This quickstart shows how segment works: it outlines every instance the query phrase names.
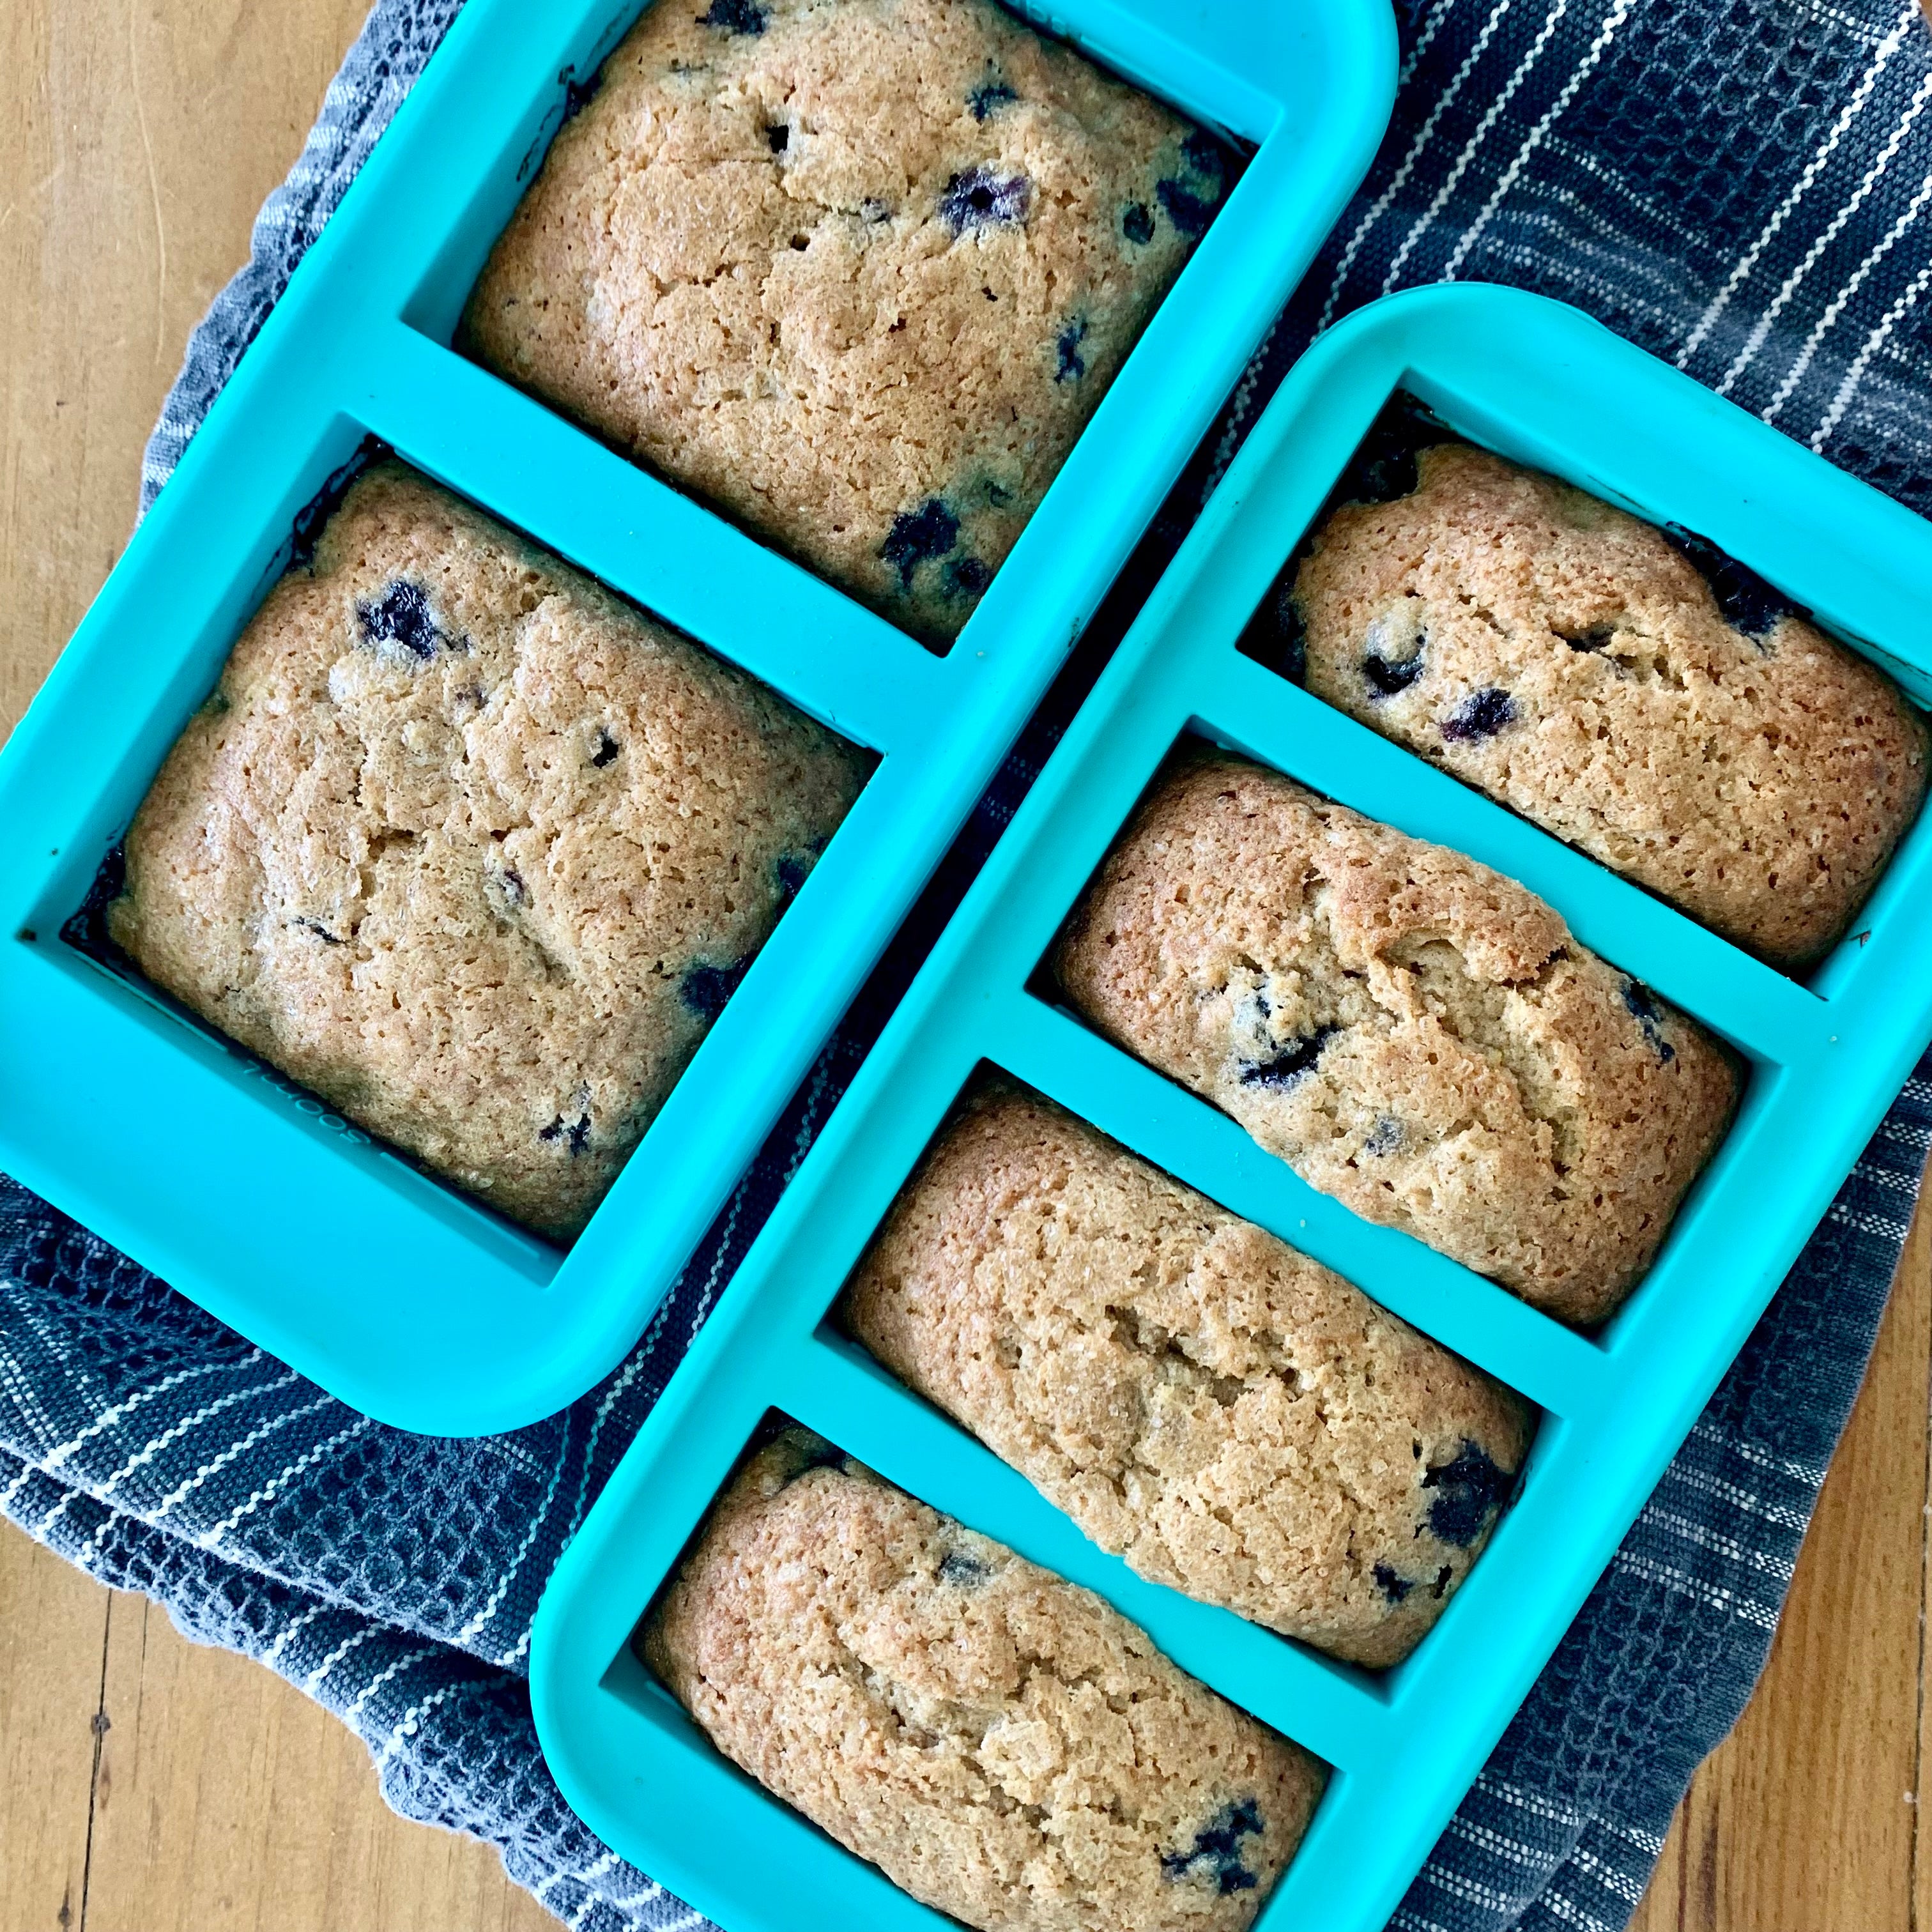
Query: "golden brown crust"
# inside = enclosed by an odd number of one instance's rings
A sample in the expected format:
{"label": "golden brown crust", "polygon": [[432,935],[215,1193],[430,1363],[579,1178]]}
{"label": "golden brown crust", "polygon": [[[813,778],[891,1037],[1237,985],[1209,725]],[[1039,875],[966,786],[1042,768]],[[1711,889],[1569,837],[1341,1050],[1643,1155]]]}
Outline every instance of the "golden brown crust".
{"label": "golden brown crust", "polygon": [[760,1452],[724,1494],[640,1634],[644,1658],[725,1755],[913,1895],[986,1932],[1240,1932],[1250,1924],[1300,1840],[1323,1780],[1309,1755],[1184,1674],[1106,1604],[916,1502],[804,1431],[792,1431]]}
{"label": "golden brown crust", "polygon": [[[1927,772],[1925,724],[1884,674],[1795,615],[1743,612],[1762,634],[1733,626],[1699,572],[1656,530],[1559,482],[1474,448],[1450,445],[1420,452],[1417,490],[1394,502],[1339,508],[1317,533],[1291,593],[1304,632],[1307,686],[1328,702],[1432,760],[1773,964],[1793,968],[1815,958],[1842,934],[1924,801]],[[1480,700],[1498,728],[1471,730]]]}
{"label": "golden brown crust", "polygon": [[1528,1446],[1528,1415],[1514,1394],[1377,1306],[1342,1278],[1176,1181],[1037,1095],[995,1086],[946,1130],[901,1196],[847,1292],[842,1318],[867,1348],[1020,1470],[1100,1545],[1148,1576],[1354,1661],[1379,1667],[1400,1660],[1430,1628],[1483,1546]]}
{"label": "golden brown crust", "polygon": [[[472,294],[460,338],[466,350],[934,643],[956,636],[1185,259],[1225,186],[1221,154],[1175,116],[980,0],[736,0],[725,8],[654,5],[610,58],[589,106],[564,128]],[[706,23],[720,14],[758,32]]]}
{"label": "golden brown crust", "polygon": [[860,754],[770,692],[397,463],[360,478],[324,530],[312,566],[286,575],[242,634],[214,696],[172,751],[128,835],[126,892],[109,910],[111,934],[154,982],[343,1111],[503,1212],[560,1240],[578,1232],[689,1060],[740,967],[760,945],[863,782]]}
{"label": "golden brown crust", "polygon": [[1520,886],[1463,856],[1364,818],[1246,760],[1216,756],[1182,760],[1160,778],[1068,924],[1054,955],[1058,979],[1075,1006],[1130,1051],[1216,1102],[1309,1181],[1371,1220],[1402,1228],[1564,1320],[1587,1324],[1609,1314],[1649,1265],[1683,1195],[1730,1121],[1737,1086],[1731,1063],[1701,1028],[1576,943],[1556,912]]}

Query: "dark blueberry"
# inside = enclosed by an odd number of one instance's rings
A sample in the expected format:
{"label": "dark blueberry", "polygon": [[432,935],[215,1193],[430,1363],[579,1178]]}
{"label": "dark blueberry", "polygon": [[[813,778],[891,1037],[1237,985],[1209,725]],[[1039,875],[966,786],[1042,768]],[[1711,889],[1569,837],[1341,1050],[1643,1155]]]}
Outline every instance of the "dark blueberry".
{"label": "dark blueberry", "polygon": [[774,124],[766,127],[765,132],[769,149],[775,154],[785,152],[789,146],[789,127],[783,124]]}
{"label": "dark blueberry", "polygon": [[1485,687],[1471,694],[1438,725],[1443,739],[1450,742],[1474,742],[1496,735],[1517,718],[1514,702],[1507,692],[1496,687]]}
{"label": "dark blueberry", "polygon": [[505,899],[514,908],[526,907],[530,902],[530,895],[526,882],[514,868],[506,867],[496,876]]}
{"label": "dark blueberry", "polygon": [[1664,1017],[1664,1010],[1648,989],[1632,979],[1625,980],[1622,992],[1623,1002],[1634,1018],[1636,1019],[1646,1037],[1658,1053],[1660,1063],[1667,1064],[1676,1058],[1673,1045],[1664,1037],[1660,1029]]}
{"label": "dark blueberry", "polygon": [[1174,226],[1184,236],[1196,238],[1205,233],[1216,210],[1213,203],[1174,179],[1162,179],[1156,184],[1156,194]]}
{"label": "dark blueberry", "polygon": [[1057,341],[1058,364],[1055,381],[1059,383],[1084,376],[1088,365],[1078,351],[1088,331],[1086,320],[1077,317],[1065,326]]}
{"label": "dark blueberry", "polygon": [[754,36],[763,34],[767,25],[767,15],[754,0],[712,0],[705,14],[696,16],[697,22],[735,34]]}
{"label": "dark blueberry", "polygon": [[596,89],[596,77],[587,82],[578,80],[573,69],[566,68],[559,77],[564,82],[565,93],[562,119],[566,123],[574,118],[591,99]]}
{"label": "dark blueberry", "polygon": [[950,566],[948,574],[950,585],[956,594],[966,598],[976,598],[982,594],[992,579],[992,570],[982,559],[969,555],[958,560]]}
{"label": "dark blueberry", "polygon": [[329,946],[340,946],[344,943],[340,938],[329,931],[322,922],[310,917],[304,916],[298,918],[297,923],[314,934]]}
{"label": "dark blueberry", "polygon": [[920,563],[945,556],[956,548],[960,529],[958,518],[941,498],[932,497],[914,511],[897,515],[880,550],[881,557],[899,572],[902,589],[910,592],[915,570]]}
{"label": "dark blueberry", "polygon": [[1258,1802],[1251,1797],[1223,1807],[1197,1834],[1191,1848],[1184,1852],[1161,1855],[1162,1876],[1174,1881],[1198,1876],[1213,1879],[1221,1896],[1256,1888],[1258,1879],[1244,1862],[1239,1840],[1246,1835],[1259,1835],[1264,1828]]}
{"label": "dark blueberry", "polygon": [[1390,661],[1372,650],[1366,652],[1362,661],[1364,675],[1377,698],[1386,698],[1407,688],[1418,680],[1424,670],[1424,649],[1426,636],[1418,634],[1414,655],[1405,659]]}
{"label": "dark blueberry", "polygon": [[1024,175],[1000,176],[988,166],[979,166],[950,178],[939,202],[939,212],[957,235],[979,226],[1018,224],[1024,220],[1030,202],[1030,182]]}
{"label": "dark blueberry", "polygon": [[1019,99],[1017,92],[1004,80],[995,79],[987,81],[973,90],[968,98],[968,104],[976,121],[982,122],[999,108]]}
{"label": "dark blueberry", "polygon": [[691,1011],[707,1022],[716,1020],[751,968],[752,957],[748,956],[728,968],[703,963],[688,968],[680,983],[680,993],[682,1003]]}
{"label": "dark blueberry", "polygon": [[1381,1116],[1363,1144],[1363,1150],[1370,1155],[1379,1157],[1393,1153],[1402,1146],[1406,1136],[1402,1122],[1390,1115]]}
{"label": "dark blueberry", "polygon": [[356,610],[364,640],[373,645],[392,644],[421,663],[432,660],[444,637],[432,616],[427,595],[419,585],[400,579],[389,585],[376,602],[358,602]]}
{"label": "dark blueberry", "polygon": [[1780,617],[1795,614],[1797,607],[1760,578],[1705,539],[1692,533],[1666,530],[1662,533],[1702,576],[1710,588],[1726,622],[1736,628],[1760,640],[1771,631]]}
{"label": "dark blueberry", "polygon": [[776,867],[776,877],[781,903],[788,904],[801,890],[811,870],[809,861],[796,854],[788,854],[781,856]]}
{"label": "dark blueberry", "polygon": [[1372,1567],[1372,1578],[1391,1604],[1400,1604],[1414,1587],[1414,1581],[1402,1577],[1388,1564],[1378,1562]]}
{"label": "dark blueberry", "polygon": [[962,1588],[974,1588],[983,1583],[992,1574],[989,1566],[964,1550],[949,1550],[941,1560],[937,1573],[940,1580]]}
{"label": "dark blueberry", "polygon": [[583,1114],[574,1120],[567,1122],[560,1114],[549,1126],[538,1132],[538,1139],[549,1144],[567,1141],[568,1153],[573,1156],[586,1151],[589,1144],[591,1124],[588,1114]]}
{"label": "dark blueberry", "polygon": [[1126,239],[1137,246],[1143,246],[1152,240],[1154,232],[1154,222],[1151,213],[1144,203],[1135,202],[1129,205],[1122,217],[1122,230]]}
{"label": "dark blueberry", "polygon": [[1243,1084],[1276,1090],[1286,1090],[1315,1067],[1325,1046],[1341,1029],[1335,1025],[1325,1025],[1310,1035],[1292,1040],[1269,1061],[1244,1068],[1240,1076]]}
{"label": "dark blueberry", "polygon": [[1211,180],[1219,188],[1225,184],[1227,176],[1227,156],[1219,142],[1202,130],[1195,129],[1185,137],[1181,144],[1182,155],[1193,170]]}
{"label": "dark blueberry", "polygon": [[1429,1522],[1432,1533],[1442,1540],[1463,1549],[1470,1546],[1487,1526],[1507,1496],[1514,1478],[1498,1468],[1478,1445],[1466,1438],[1457,1456],[1449,1463],[1428,1469],[1422,1478],[1422,1486],[1441,1491],[1430,1506]]}
{"label": "dark blueberry", "polygon": [[600,728],[598,746],[590,761],[594,766],[600,769],[608,766],[620,755],[620,746],[605,728]]}

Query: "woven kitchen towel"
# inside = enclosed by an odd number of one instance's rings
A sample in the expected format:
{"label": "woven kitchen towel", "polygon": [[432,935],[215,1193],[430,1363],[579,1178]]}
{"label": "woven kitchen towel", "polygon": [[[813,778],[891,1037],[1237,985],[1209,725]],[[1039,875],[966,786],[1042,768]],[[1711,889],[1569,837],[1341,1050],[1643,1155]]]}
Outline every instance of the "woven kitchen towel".
{"label": "woven kitchen towel", "polygon": [[[1402,84],[1392,130],[1366,186],[914,920],[636,1351],[612,1378],[566,1414],[510,1436],[466,1443],[402,1436],[337,1404],[22,1191],[0,1181],[0,1509],[98,1576],[155,1596],[190,1635],[256,1655],[340,1714],[368,1742],[396,1808],[496,1842],[512,1874],[571,1924],[598,1932],[700,1922],[597,1843],[563,1806],[536,1750],[522,1676],[535,1602],[556,1557],[670,1373],[943,919],[1030,782],[1085,686],[1286,364],[1321,326],[1383,290],[1453,274],[1512,282],[1568,298],[1920,510],[1932,510],[1932,400],[1927,394],[1932,48],[1914,4],[1855,0],[1435,0],[1402,14]],[[1860,1380],[1932,1140],[1932,1061],[1907,1088],[1456,1818],[1394,1922],[1408,1932],[1621,1926],[1640,1894],[1690,1771],[1736,1718],[1760,1668],[1824,1469]],[[295,174],[262,212],[252,261],[197,332],[143,474],[151,497],[454,11],[454,0],[383,0],[347,62]]]}

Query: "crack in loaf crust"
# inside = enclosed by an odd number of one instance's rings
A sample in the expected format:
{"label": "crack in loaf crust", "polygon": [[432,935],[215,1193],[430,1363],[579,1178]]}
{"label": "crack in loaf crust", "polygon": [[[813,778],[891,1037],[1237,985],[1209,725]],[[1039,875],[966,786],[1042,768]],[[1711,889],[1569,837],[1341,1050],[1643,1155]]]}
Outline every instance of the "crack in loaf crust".
{"label": "crack in loaf crust", "polygon": [[1382,1310],[1342,1278],[1160,1172],[1050,1102],[999,1085],[974,1100],[902,1193],[848,1290],[843,1318],[856,1337],[916,1389],[970,1427],[1104,1547],[1148,1576],[1356,1662],[1382,1667],[1406,1657],[1431,1625],[1485,1542],[1528,1446],[1528,1415],[1514,1394]]}
{"label": "crack in loaf crust", "polygon": [[1401,1228],[1560,1318],[1588,1324],[1610,1313],[1651,1263],[1684,1192],[1720,1138],[1734,1108],[1737,1080],[1726,1056],[1696,1024],[1574,941],[1558,914],[1520,886],[1457,853],[1405,836],[1245,760],[1216,755],[1185,757],[1162,775],[1057,943],[1054,969],[1071,1004],[1125,1048],[1218,1105],[1310,1183],[1370,1220]]}
{"label": "crack in loaf crust", "polygon": [[980,0],[734,0],[728,7],[667,0],[651,7],[608,62],[587,107],[564,127],[472,292],[459,340],[466,352],[773,541],[932,644],[956,637],[1226,191],[1228,157],[1187,122]]}
{"label": "crack in loaf crust", "polygon": [[725,1755],[914,1896],[976,1928],[1041,1932],[1237,1932],[1250,1924],[1299,1843],[1325,1775],[1316,1760],[1182,1672],[1106,1603],[910,1498],[806,1431],[791,1430],[758,1454],[716,1504],[697,1544],[639,1633],[643,1658]]}
{"label": "crack in loaf crust", "polygon": [[311,566],[286,574],[242,632],[212,697],[172,751],[128,835],[126,892],[109,908],[110,934],[153,982],[353,1118],[506,1214],[561,1240],[580,1230],[862,785],[864,763],[853,749],[759,686],[398,464],[382,464],[359,479],[323,530]]}
{"label": "crack in loaf crust", "polygon": [[1339,508],[1318,532],[1290,594],[1303,630],[1307,687],[1329,703],[1437,763],[1771,962],[1789,968],[1813,961],[1841,935],[1924,801],[1926,728],[1888,678],[1795,614],[1765,586],[1714,586],[1662,532],[1556,480],[1472,448],[1449,445],[1419,452],[1419,487],[1396,500]]}

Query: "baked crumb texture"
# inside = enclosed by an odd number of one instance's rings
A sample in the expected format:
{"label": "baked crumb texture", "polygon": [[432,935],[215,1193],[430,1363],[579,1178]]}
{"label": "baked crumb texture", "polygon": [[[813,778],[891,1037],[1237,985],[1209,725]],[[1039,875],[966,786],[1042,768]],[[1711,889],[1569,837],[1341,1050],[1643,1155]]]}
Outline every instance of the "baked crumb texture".
{"label": "baked crumb texture", "polygon": [[564,127],[474,289],[458,340],[465,352],[808,564],[929,644],[944,646],[961,628],[1232,183],[1227,151],[1185,121],[981,0],[661,0],[610,57],[589,104]]}
{"label": "baked crumb texture", "polygon": [[1125,1048],[1220,1106],[1310,1183],[1370,1220],[1400,1228],[1564,1321],[1588,1325],[1612,1312],[1651,1264],[1684,1192],[1729,1124],[1738,1087],[1731,1060],[1696,1024],[1576,942],[1552,908],[1487,867],[1329,803],[1273,771],[1230,756],[1184,755],[1160,777],[1056,944],[1053,968],[1070,1003]]}
{"label": "baked crumb texture", "polygon": [[365,473],[322,530],[312,562],[286,574],[244,631],[213,694],[172,752],[128,834],[126,890],[108,908],[109,932],[150,980],[350,1117],[502,1212],[562,1241],[580,1231],[862,786],[862,756],[756,683],[396,462]]}
{"label": "baked crumb texture", "polygon": [[1924,801],[1927,765],[1925,722],[1882,672],[1825,635],[1762,582],[1697,540],[1676,538],[1561,482],[1466,445],[1422,449],[1408,494],[1335,510],[1318,532],[1286,598],[1303,634],[1307,687],[1330,704],[1430,759],[1771,963],[1788,968],[1812,962],[1843,934]]}
{"label": "baked crumb texture", "polygon": [[1318,1761],[1179,1670],[1108,1604],[908,1496],[807,1431],[792,1430],[758,1453],[724,1494],[639,1634],[641,1655],[725,1756],[914,1897],[984,1932],[1236,1932],[1250,1924],[1298,1844],[1324,1781]]}
{"label": "baked crumb texture", "polygon": [[1401,1660],[1430,1628],[1486,1541],[1523,1460],[1531,1430],[1526,1408],[1513,1394],[1381,1309],[1339,1276],[1160,1172],[1054,1105],[1026,1090],[995,1084],[977,1096],[943,1135],[899,1199],[848,1289],[842,1319],[874,1354],[1023,1473],[1099,1544],[1149,1578],[1354,1661],[1380,1667]]}

